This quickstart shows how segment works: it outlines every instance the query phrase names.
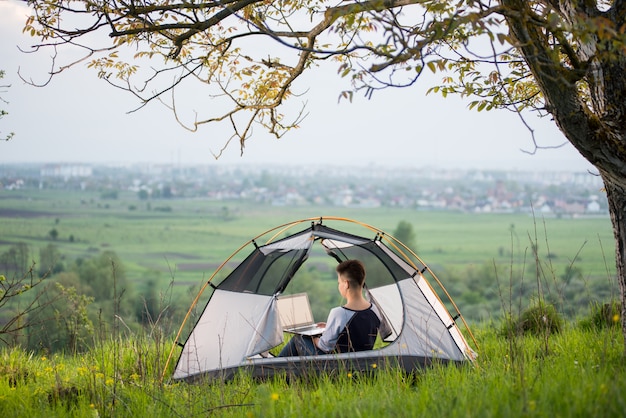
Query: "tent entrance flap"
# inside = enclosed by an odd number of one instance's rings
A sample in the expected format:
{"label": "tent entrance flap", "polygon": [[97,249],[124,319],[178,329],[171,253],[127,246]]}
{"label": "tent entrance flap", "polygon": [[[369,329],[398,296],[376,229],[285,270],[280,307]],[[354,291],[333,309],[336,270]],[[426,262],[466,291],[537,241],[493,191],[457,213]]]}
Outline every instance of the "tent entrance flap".
{"label": "tent entrance flap", "polygon": [[201,373],[226,367],[238,366],[250,355],[256,350],[264,351],[281,343],[283,338],[273,296],[225,291],[217,289],[213,294],[201,316],[184,345],[181,355],[175,369],[174,378],[178,378]]}
{"label": "tent entrance flap", "polygon": [[269,302],[266,310],[259,320],[255,328],[255,332],[246,351],[246,357],[254,356],[254,355],[266,352],[283,342],[283,334],[278,307],[278,305],[276,297],[272,297]]}

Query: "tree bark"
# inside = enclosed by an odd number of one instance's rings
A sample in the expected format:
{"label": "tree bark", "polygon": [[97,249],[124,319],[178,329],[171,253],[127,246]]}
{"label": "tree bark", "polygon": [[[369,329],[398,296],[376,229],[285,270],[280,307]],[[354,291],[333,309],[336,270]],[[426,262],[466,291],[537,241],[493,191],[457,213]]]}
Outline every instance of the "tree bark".
{"label": "tree bark", "polygon": [[619,284],[621,307],[621,321],[626,353],[626,255],[626,178],[619,183],[614,182],[612,178],[605,178],[603,176],[608,199],[609,209],[615,237],[616,249],[616,256],[617,276]]}

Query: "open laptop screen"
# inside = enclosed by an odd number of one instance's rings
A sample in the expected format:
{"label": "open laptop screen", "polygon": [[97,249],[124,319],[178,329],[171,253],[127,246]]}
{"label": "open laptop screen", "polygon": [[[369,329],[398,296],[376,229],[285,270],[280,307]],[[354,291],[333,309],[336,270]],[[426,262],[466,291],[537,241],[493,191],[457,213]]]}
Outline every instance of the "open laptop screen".
{"label": "open laptop screen", "polygon": [[299,293],[291,295],[280,296],[277,300],[279,314],[281,326],[285,329],[300,327],[308,325],[312,325],[314,321],[307,293]]}

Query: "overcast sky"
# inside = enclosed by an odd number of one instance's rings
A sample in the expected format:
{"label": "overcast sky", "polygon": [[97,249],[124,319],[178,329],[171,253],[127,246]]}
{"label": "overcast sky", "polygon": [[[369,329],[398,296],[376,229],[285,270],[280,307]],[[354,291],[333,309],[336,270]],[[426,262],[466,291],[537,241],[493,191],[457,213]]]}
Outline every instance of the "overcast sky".
{"label": "overcast sky", "polygon": [[[411,88],[390,90],[375,94],[371,101],[357,96],[352,103],[337,100],[340,90],[348,88],[347,81],[339,78],[333,68],[312,74],[304,81],[311,88],[304,97],[293,101],[294,110],[306,100],[309,115],[300,126],[277,141],[257,126],[241,157],[236,143],[216,162],[210,151],[218,151],[228,136],[228,132],[206,126],[196,133],[187,132],[176,123],[172,114],[160,104],[154,102],[138,112],[127,114],[139,104],[127,93],[115,89],[96,77],[96,72],[80,65],[54,78],[48,86],[39,88],[28,85],[19,79],[17,71],[37,82],[45,81],[51,51],[28,54],[19,51],[17,45],[26,48],[34,42],[32,38],[22,35],[21,30],[28,11],[22,2],[0,0],[0,68],[7,72],[0,84],[12,86],[0,95],[8,104],[0,103],[9,114],[0,121],[0,136],[13,131],[16,137],[7,142],[0,142],[0,163],[51,162],[113,163],[140,162],[196,164],[265,163],[298,164],[397,165],[421,168],[470,168],[532,170],[549,169],[585,171],[592,168],[572,146],[538,151],[534,156],[521,151],[533,149],[530,134],[515,115],[507,111],[477,112],[467,110],[467,103],[456,97],[445,99],[424,93],[430,85],[425,81]],[[531,117],[529,121],[540,144],[551,147],[566,140],[550,120]]]}

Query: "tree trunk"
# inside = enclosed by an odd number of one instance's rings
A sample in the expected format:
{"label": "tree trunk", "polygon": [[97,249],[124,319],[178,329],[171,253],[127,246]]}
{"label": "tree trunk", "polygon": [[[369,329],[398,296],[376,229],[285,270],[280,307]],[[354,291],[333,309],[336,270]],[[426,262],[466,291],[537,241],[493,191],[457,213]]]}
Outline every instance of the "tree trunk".
{"label": "tree trunk", "polygon": [[[579,90],[577,85],[564,76],[570,71],[570,67],[564,66],[560,60],[555,58],[544,29],[533,22],[530,3],[522,0],[500,0],[501,4],[514,12],[506,16],[512,38],[516,43],[545,98],[546,106],[560,129],[576,149],[599,170],[605,185],[616,246],[616,263],[621,305],[621,322],[624,339],[624,351],[626,355],[626,78],[622,75],[626,64],[626,54],[621,49],[598,54],[598,46],[607,47],[592,36],[578,47],[579,62],[589,62],[585,77],[591,101]],[[551,3],[574,23],[585,16],[589,19],[598,17],[600,13],[593,2],[561,1]],[[614,2],[612,13],[602,18],[612,20],[616,27],[622,27],[626,10],[625,2]]]}
{"label": "tree trunk", "polygon": [[625,351],[626,353],[626,255],[626,186],[625,188],[626,179],[622,179],[620,183],[613,181],[609,176],[603,176],[608,200],[610,214],[615,237],[616,249],[616,256],[617,276],[619,284],[621,307],[621,320],[622,330],[624,337]]}

